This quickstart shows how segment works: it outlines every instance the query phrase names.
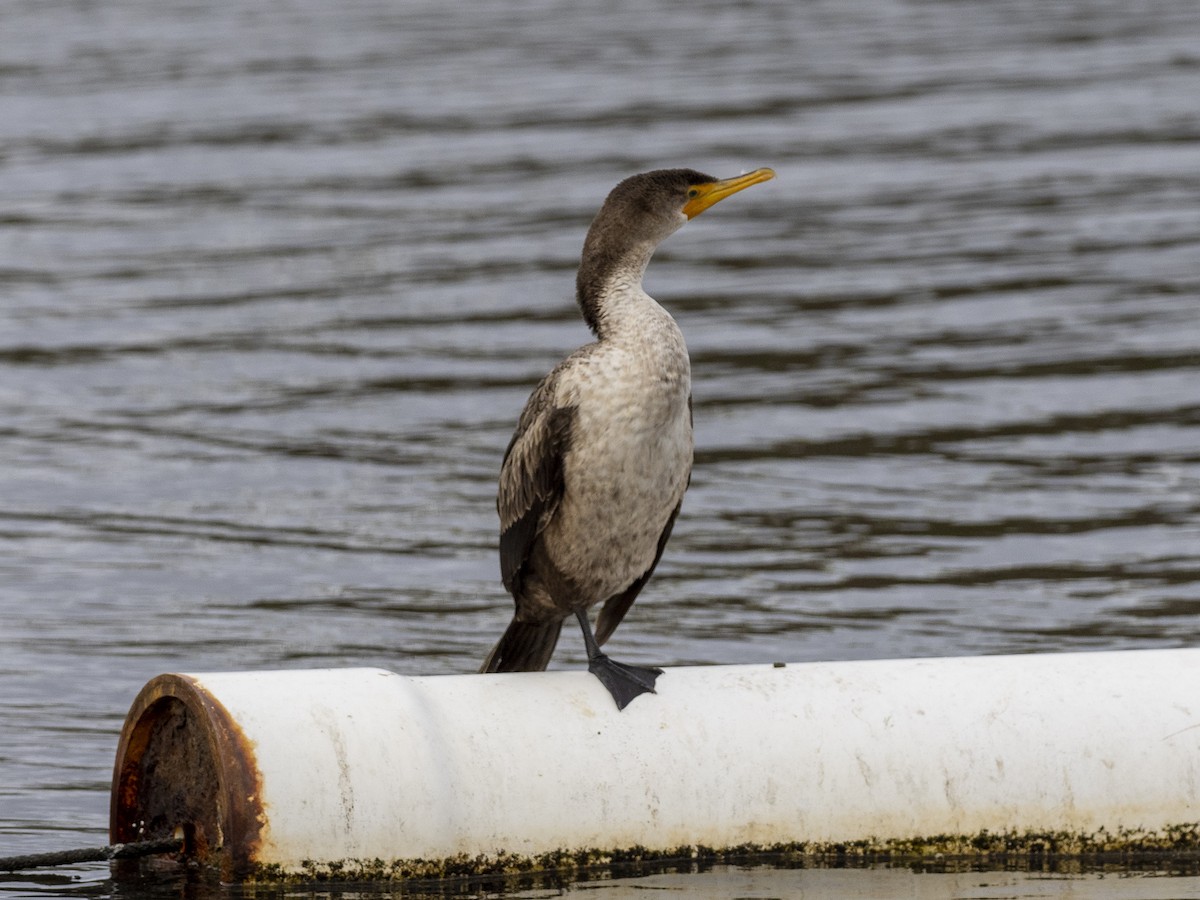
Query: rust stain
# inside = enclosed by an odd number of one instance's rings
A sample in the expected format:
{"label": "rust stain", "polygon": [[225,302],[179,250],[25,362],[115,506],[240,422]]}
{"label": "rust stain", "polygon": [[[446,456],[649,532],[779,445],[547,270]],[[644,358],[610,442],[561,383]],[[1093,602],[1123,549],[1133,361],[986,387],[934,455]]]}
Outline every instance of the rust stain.
{"label": "rust stain", "polygon": [[193,678],[180,675],[161,675],[151,681],[136,698],[124,724],[116,758],[110,810],[110,838],[114,843],[170,837],[181,831],[186,844],[180,858],[193,859],[219,870],[223,879],[239,881],[255,869],[266,815],[261,800],[261,777],[252,744],[223,705]]}

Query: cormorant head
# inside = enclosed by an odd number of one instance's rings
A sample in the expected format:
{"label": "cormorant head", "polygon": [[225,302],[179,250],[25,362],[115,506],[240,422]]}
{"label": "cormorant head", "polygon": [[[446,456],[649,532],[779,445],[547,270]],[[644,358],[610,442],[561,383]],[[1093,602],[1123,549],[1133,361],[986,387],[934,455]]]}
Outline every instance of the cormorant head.
{"label": "cormorant head", "polygon": [[656,245],[688,221],[721,200],[750,186],[774,178],[774,172],[768,168],[761,168],[747,174],[725,179],[718,179],[691,169],[664,169],[634,175],[623,180],[610,192],[596,219],[612,241],[615,232],[623,232],[627,243]]}
{"label": "cormorant head", "polygon": [[614,279],[638,284],[655,248],[682,225],[719,201],[750,186],[775,177],[770,168],[761,168],[747,174],[725,179],[718,179],[690,169],[663,169],[631,176],[612,189],[588,231],[577,278],[577,299],[585,319],[595,334],[600,335],[603,328],[603,295]]}

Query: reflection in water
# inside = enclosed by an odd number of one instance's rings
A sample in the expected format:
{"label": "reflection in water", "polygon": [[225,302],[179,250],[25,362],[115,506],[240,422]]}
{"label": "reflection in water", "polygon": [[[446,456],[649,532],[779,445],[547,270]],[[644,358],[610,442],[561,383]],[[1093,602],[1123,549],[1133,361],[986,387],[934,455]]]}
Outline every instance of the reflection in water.
{"label": "reflection in water", "polygon": [[[631,172],[671,164],[724,172],[771,164],[780,176],[711,222],[698,219],[658,253],[646,285],[677,317],[692,350],[698,452],[692,486],[657,576],[615,640],[623,660],[670,664],[1137,647],[1192,642],[1200,596],[1199,188],[1195,177],[1200,10],[1187,0],[964,6],[947,2],[753,3],[746,6],[560,8],[550,0],[455,10],[440,4],[298,3],[262,11],[131,1],[113,6],[16,3],[5,9],[0,128],[0,295],[0,842],[9,853],[94,844],[106,822],[108,767],[122,716],[139,686],[157,672],[281,666],[380,665],[410,674],[473,671],[510,614],[496,564],[495,476],[518,410],[539,375],[587,336],[572,303],[574,270],[586,225],[610,185]],[[563,646],[556,665],[579,665],[578,648]]]}

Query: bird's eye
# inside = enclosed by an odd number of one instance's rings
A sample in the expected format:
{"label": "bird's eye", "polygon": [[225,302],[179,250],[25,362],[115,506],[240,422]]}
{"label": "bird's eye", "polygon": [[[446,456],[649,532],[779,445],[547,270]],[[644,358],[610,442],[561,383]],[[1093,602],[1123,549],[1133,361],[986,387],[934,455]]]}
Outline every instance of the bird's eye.
{"label": "bird's eye", "polygon": [[699,190],[696,188],[692,188],[687,191],[687,196],[690,200],[696,198],[699,194]]}

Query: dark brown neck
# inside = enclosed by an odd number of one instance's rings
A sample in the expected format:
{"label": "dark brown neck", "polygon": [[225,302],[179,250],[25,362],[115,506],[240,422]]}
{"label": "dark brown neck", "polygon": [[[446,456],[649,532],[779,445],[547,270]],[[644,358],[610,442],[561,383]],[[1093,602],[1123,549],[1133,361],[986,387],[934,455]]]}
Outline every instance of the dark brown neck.
{"label": "dark brown neck", "polygon": [[638,242],[618,227],[608,227],[599,217],[588,233],[576,281],[576,299],[584,319],[591,331],[600,339],[604,340],[606,319],[605,298],[611,291],[620,287],[640,287],[642,277],[657,243],[646,241]]}

